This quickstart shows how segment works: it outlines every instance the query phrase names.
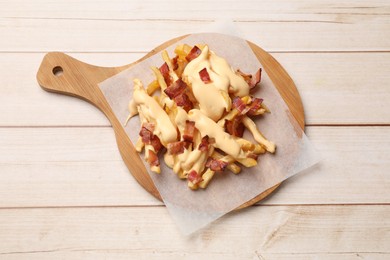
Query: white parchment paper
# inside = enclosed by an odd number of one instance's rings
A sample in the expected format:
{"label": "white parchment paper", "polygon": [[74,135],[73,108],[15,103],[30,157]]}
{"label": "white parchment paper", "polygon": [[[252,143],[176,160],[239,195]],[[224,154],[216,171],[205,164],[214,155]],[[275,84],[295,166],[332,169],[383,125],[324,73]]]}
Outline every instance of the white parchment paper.
{"label": "white parchment paper", "polygon": [[[258,165],[252,168],[242,167],[242,172],[236,175],[228,171],[216,174],[207,189],[194,191],[189,189],[186,182],[179,179],[171,169],[166,166],[160,156],[162,174],[150,173],[148,164],[144,162],[145,166],[159,191],[169,212],[183,234],[189,234],[205,226],[216,219],[229,212],[271,187],[315,164],[318,160],[317,154],[310,142],[293,117],[284,101],[268,76],[263,69],[261,85],[254,95],[264,99],[264,103],[270,108],[272,114],[266,114],[255,121],[258,127],[268,139],[276,143],[277,149],[275,154],[267,154],[259,156]],[[139,77],[146,87],[154,78],[150,67],[155,66],[159,67],[163,62],[161,54],[157,54],[131,68],[120,73],[98,84],[120,122],[124,123],[128,115],[128,102],[132,99],[133,85],[132,79]],[[240,38],[216,33],[203,33],[201,34],[194,34],[167,48],[168,53],[173,57],[173,51],[177,44],[184,43],[191,45],[202,43],[208,44],[211,50],[228,61],[234,69],[239,69],[247,73],[254,73],[261,65],[246,41]],[[137,140],[140,129],[140,124],[138,117],[134,117],[124,129],[134,144]],[[246,138],[251,139],[248,133]]]}

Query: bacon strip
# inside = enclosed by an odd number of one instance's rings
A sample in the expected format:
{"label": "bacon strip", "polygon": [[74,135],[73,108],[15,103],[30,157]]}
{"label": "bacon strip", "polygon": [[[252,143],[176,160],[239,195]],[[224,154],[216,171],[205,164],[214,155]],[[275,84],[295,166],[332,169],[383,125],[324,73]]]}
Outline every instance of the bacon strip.
{"label": "bacon strip", "polygon": [[236,117],[232,120],[225,120],[225,131],[233,136],[242,137],[245,129],[245,127],[241,121],[242,121],[241,117]]}
{"label": "bacon strip", "polygon": [[196,58],[200,55],[202,51],[196,46],[194,46],[191,50],[189,54],[186,56],[186,60],[189,62]]}
{"label": "bacon strip", "polygon": [[159,136],[153,135],[151,140],[150,143],[153,147],[156,152],[161,151],[159,150],[163,147],[162,146],[160,139],[157,137]]}
{"label": "bacon strip", "polygon": [[251,80],[249,84],[251,90],[252,89],[261,81],[261,74],[262,70],[260,67],[259,70],[253,75]]}
{"label": "bacon strip", "polygon": [[207,152],[209,148],[209,138],[207,135],[203,137],[200,144],[199,143],[198,149],[203,152]]}
{"label": "bacon strip", "polygon": [[186,93],[182,93],[174,98],[175,103],[179,106],[181,107],[187,112],[193,108],[193,104]]}
{"label": "bacon strip", "polygon": [[177,70],[178,68],[178,56],[176,55],[172,60],[173,70]]}
{"label": "bacon strip", "polygon": [[184,152],[184,148],[186,147],[187,143],[188,142],[182,141],[176,141],[178,142],[173,142],[168,144],[167,149],[168,149],[168,153],[172,155],[175,154],[180,154]]}
{"label": "bacon strip", "polygon": [[237,70],[237,73],[243,77],[244,79],[248,84],[251,90],[252,89],[261,81],[261,74],[262,70],[260,67],[259,69],[254,75],[246,74],[242,72],[239,70]]}
{"label": "bacon strip", "polygon": [[195,131],[195,122],[187,120],[183,135],[183,139],[188,142],[193,142],[193,139]]}
{"label": "bacon strip", "polygon": [[164,91],[170,99],[173,99],[184,92],[187,87],[187,85],[184,81],[179,78],[178,80],[177,80],[167,88]]}
{"label": "bacon strip", "polygon": [[202,69],[200,72],[199,70],[199,75],[202,81],[206,84],[210,83],[212,82],[210,78],[209,74],[207,70],[207,68]]}
{"label": "bacon strip", "polygon": [[155,126],[153,123],[143,123],[139,134],[141,137],[143,143],[146,144],[151,144],[156,152],[158,152],[162,147],[162,145],[159,138],[155,135],[153,133]]}
{"label": "bacon strip", "polygon": [[140,131],[139,134],[141,136],[143,144],[150,144],[151,141],[153,137],[154,124],[148,123],[144,123],[142,126]]}
{"label": "bacon strip", "polygon": [[169,73],[169,68],[166,62],[164,62],[164,63],[159,69],[161,73],[164,78],[165,81],[168,86],[170,85],[171,81]]}
{"label": "bacon strip", "polygon": [[246,106],[246,104],[242,101],[240,97],[235,97],[233,100],[233,107],[235,107],[240,113],[242,115],[246,114],[249,110],[250,108]]}
{"label": "bacon strip", "polygon": [[199,175],[198,174],[195,170],[191,170],[188,174],[188,177],[187,177],[189,181],[190,181],[194,184],[198,184],[199,183],[203,180],[201,176]]}
{"label": "bacon strip", "polygon": [[249,111],[246,113],[249,115],[254,115],[256,112],[257,111],[261,108],[261,105],[263,101],[263,99],[257,98],[252,98],[252,101],[249,107]]}
{"label": "bacon strip", "polygon": [[213,157],[209,157],[207,161],[205,166],[209,168],[213,171],[223,171],[228,165],[228,163],[224,161],[212,158]]}

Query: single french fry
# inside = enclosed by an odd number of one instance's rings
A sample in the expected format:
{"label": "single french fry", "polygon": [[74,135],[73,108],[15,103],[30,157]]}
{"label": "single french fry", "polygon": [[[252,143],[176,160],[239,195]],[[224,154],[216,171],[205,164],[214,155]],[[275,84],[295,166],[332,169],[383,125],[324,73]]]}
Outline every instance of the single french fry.
{"label": "single french fry", "polygon": [[199,188],[198,184],[195,184],[190,181],[187,182],[189,188],[193,190],[197,190]]}
{"label": "single french fry", "polygon": [[206,188],[213,177],[215,173],[215,172],[209,169],[208,168],[202,176],[202,180],[203,179],[198,185],[199,185],[199,187],[204,189]]}
{"label": "single french fry", "polygon": [[151,82],[147,87],[147,91],[148,95],[152,95],[156,90],[160,88],[160,86],[157,80],[155,80]]}
{"label": "single french fry", "polygon": [[253,136],[256,141],[265,147],[268,152],[273,153],[275,152],[276,147],[274,143],[266,139],[262,134],[257,128],[255,122],[254,124],[253,120],[246,116],[244,116],[242,120],[243,124],[249,129]]}
{"label": "single french fry", "polygon": [[265,102],[261,103],[261,108],[262,108],[266,111],[264,112],[270,113],[271,113],[271,112],[268,107],[263,103]]}
{"label": "single french fry", "polygon": [[259,108],[258,110],[253,113],[253,115],[261,115],[267,112],[265,108]]}
{"label": "single french fry", "polygon": [[234,163],[229,163],[227,167],[227,169],[234,173],[235,174],[237,174],[241,172],[241,167]]}
{"label": "single french fry", "polygon": [[256,154],[264,154],[266,151],[264,147],[259,144],[255,144],[255,147],[252,152]]}
{"label": "single french fry", "polygon": [[160,166],[151,166],[151,171],[159,174],[161,173],[161,169]]}
{"label": "single french fry", "polygon": [[257,161],[255,159],[251,158],[236,158],[237,162],[238,162],[248,168],[251,167],[255,166],[257,165]]}
{"label": "single french fry", "polygon": [[234,139],[236,140],[236,142],[240,145],[242,150],[245,151],[249,151],[247,150],[253,151],[255,148],[255,144],[243,138],[238,137]]}
{"label": "single french fry", "polygon": [[135,145],[135,147],[136,151],[140,153],[142,150],[144,146],[144,143],[142,142],[142,138],[140,137],[139,136]]}

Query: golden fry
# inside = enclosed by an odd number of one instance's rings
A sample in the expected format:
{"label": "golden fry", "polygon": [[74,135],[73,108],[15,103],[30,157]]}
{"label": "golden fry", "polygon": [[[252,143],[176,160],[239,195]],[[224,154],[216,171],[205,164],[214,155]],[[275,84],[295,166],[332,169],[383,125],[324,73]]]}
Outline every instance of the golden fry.
{"label": "golden fry", "polygon": [[240,145],[242,150],[245,151],[253,151],[255,148],[255,144],[243,138],[238,137],[234,139],[236,140],[236,142]]}
{"label": "golden fry", "polygon": [[137,152],[141,152],[144,146],[144,142],[143,144],[142,139],[141,137],[138,137],[135,147],[135,148]]}
{"label": "golden fry", "polygon": [[152,95],[156,90],[160,88],[160,86],[157,80],[155,80],[151,82],[147,87],[147,91],[148,95]]}
{"label": "golden fry", "polygon": [[241,164],[248,168],[251,167],[253,167],[257,165],[257,161],[255,159],[251,158],[236,158],[237,161]]}
{"label": "golden fry", "polygon": [[204,189],[205,188],[206,188],[213,177],[215,172],[209,169],[208,168],[202,176],[203,181],[202,181],[199,183],[199,187]]}

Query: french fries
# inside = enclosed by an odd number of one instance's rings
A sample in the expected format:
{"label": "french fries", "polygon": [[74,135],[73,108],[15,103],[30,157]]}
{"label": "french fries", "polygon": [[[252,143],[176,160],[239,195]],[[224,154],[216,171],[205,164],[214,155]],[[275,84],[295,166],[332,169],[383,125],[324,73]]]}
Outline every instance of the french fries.
{"label": "french fries", "polygon": [[[135,146],[137,152],[144,150],[145,158],[150,164],[150,170],[157,173],[161,172],[160,162],[157,154],[165,149],[167,150],[164,159],[167,165],[177,174],[178,178],[187,180],[188,187],[193,190],[200,188],[205,189],[218,172],[224,172],[225,168],[237,175],[242,169],[241,165],[245,167],[253,167],[258,164],[257,157],[267,152],[274,153],[276,148],[274,143],[266,139],[256,126],[251,117],[260,116],[270,112],[261,99],[250,96],[248,89],[247,94],[236,95],[241,91],[235,86],[219,87],[217,92],[223,105],[224,109],[217,119],[209,117],[203,112],[204,107],[199,100],[199,92],[195,93],[193,82],[193,77],[199,77],[200,83],[209,88],[226,81],[226,77],[222,79],[215,78],[225,70],[233,69],[227,65],[223,68],[219,68],[218,73],[210,73],[206,70],[218,69],[207,66],[207,62],[203,61],[206,65],[202,71],[198,70],[190,78],[187,74],[186,66],[196,66],[190,63],[202,55],[202,53],[208,51],[208,45],[197,45],[193,47],[186,44],[180,44],[173,50],[176,56],[171,59],[167,51],[162,51],[163,64],[160,68],[152,67],[155,78],[144,90],[141,82],[136,79],[134,91],[143,91],[147,93],[146,98],[155,105],[148,107],[141,98],[131,100],[129,104],[130,114],[128,120],[138,113],[142,124],[140,134]],[[252,76],[236,72],[234,77],[241,77],[241,78],[249,89],[249,83],[245,83]],[[249,130],[255,142],[248,140],[242,136],[245,129]],[[167,130],[170,126],[174,131],[169,133],[170,138],[167,142]],[[215,53],[210,53],[202,58],[207,59]],[[137,111],[133,110],[136,105]]]}

